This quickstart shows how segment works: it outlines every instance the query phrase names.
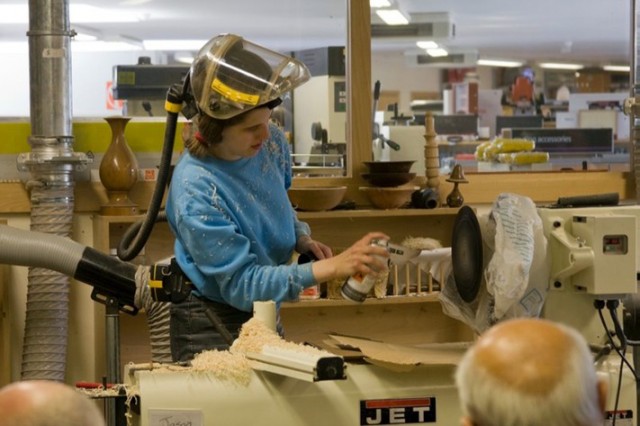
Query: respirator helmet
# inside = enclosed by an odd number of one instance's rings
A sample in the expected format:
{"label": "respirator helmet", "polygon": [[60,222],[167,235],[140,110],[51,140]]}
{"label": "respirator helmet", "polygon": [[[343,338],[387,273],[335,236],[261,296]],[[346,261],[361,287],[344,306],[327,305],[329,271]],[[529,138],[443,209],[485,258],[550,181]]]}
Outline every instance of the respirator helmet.
{"label": "respirator helmet", "polygon": [[279,102],[280,96],[306,82],[311,77],[307,67],[300,61],[257,45],[232,34],[224,34],[213,38],[203,46],[196,56],[190,70],[190,80],[192,95],[200,113],[216,119],[228,119],[259,106],[268,105],[276,106]]}

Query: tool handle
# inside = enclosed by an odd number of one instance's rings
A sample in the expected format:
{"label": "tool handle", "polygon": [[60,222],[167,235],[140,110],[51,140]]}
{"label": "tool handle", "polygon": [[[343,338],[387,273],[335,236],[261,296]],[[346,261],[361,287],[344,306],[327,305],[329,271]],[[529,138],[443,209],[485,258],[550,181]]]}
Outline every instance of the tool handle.
{"label": "tool handle", "polygon": [[399,144],[391,140],[385,139],[384,142],[392,149],[396,151],[399,151],[401,147],[400,146]]}
{"label": "tool handle", "polygon": [[578,207],[601,206],[616,206],[619,202],[619,193],[605,193],[603,194],[598,194],[581,196],[567,197],[560,197],[557,201],[557,207]]}
{"label": "tool handle", "polygon": [[377,80],[374,85],[373,99],[376,101],[379,100],[381,84],[379,80]]}

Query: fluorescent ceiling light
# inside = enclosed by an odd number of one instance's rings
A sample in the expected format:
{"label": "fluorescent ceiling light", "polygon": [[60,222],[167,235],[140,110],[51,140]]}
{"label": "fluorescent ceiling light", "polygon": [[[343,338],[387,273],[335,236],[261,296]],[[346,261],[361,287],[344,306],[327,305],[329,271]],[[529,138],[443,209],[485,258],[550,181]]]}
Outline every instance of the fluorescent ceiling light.
{"label": "fluorescent ceiling light", "polygon": [[[69,7],[69,19],[72,24],[79,23],[113,23],[136,22],[141,20],[137,15],[120,10],[102,8],[84,4],[71,4]],[[2,4],[0,7],[0,23],[9,24],[24,24],[29,22],[29,9],[27,4]]]}
{"label": "fluorescent ceiling light", "polygon": [[144,40],[143,43],[145,50],[187,50],[185,51],[194,50],[200,50],[208,40]]}
{"label": "fluorescent ceiling light", "polygon": [[389,7],[392,5],[391,4],[390,0],[369,0],[370,6],[372,8],[380,8]]}
{"label": "fluorescent ceiling light", "polygon": [[82,26],[74,26],[73,31],[75,31],[75,35],[72,37],[72,41],[82,41],[80,42],[89,41],[94,41],[103,38],[103,36],[101,32],[93,28]]}
{"label": "fluorescent ceiling light", "polygon": [[71,45],[72,52],[102,52],[125,51],[141,51],[143,47],[138,44],[121,41],[87,41],[85,42],[72,42]]}
{"label": "fluorescent ceiling light", "polygon": [[4,4],[0,6],[0,23],[11,24],[23,24],[28,23],[29,14],[28,11],[28,4]]}
{"label": "fluorescent ceiling light", "polygon": [[74,36],[72,40],[75,41],[82,42],[91,41],[95,41],[97,40],[97,36],[86,33],[81,32],[77,32],[75,36]]}
{"label": "fluorescent ceiling light", "polygon": [[174,56],[174,60],[181,63],[190,64],[193,62],[194,58],[193,54],[192,54],[188,52],[177,52]]}
{"label": "fluorescent ceiling light", "polygon": [[123,12],[125,11],[97,7],[85,4],[71,4],[69,7],[69,18],[71,23],[114,23],[135,22],[139,22],[140,18],[134,14]]}
{"label": "fluorescent ceiling light", "polygon": [[432,41],[417,41],[416,44],[419,48],[424,49],[433,49],[438,48],[438,44],[436,42]]}
{"label": "fluorescent ceiling light", "polygon": [[630,66],[628,65],[607,65],[602,67],[605,71],[620,72],[630,72]]}
{"label": "fluorescent ceiling light", "polygon": [[428,49],[426,50],[429,55],[433,57],[441,57],[448,56],[448,51],[442,48],[436,48],[434,49]]}
{"label": "fluorescent ceiling light", "polygon": [[28,42],[24,41],[4,41],[0,43],[0,51],[3,54],[13,54],[20,53],[29,54],[29,49]]}
{"label": "fluorescent ceiling light", "polygon": [[551,69],[555,69],[574,70],[582,69],[584,66],[580,64],[562,63],[541,63],[539,64],[541,68]]}
{"label": "fluorescent ceiling light", "polygon": [[516,61],[498,60],[484,59],[480,59],[477,61],[477,65],[483,66],[504,67],[519,67],[523,65],[523,63],[521,62]]}
{"label": "fluorescent ceiling light", "polygon": [[[98,52],[121,51],[135,51],[142,50],[142,47],[138,44],[122,41],[82,41],[80,42],[72,41],[71,46],[72,52]],[[0,42],[0,52],[7,54],[18,53],[28,54],[29,50],[28,42],[21,42]]]}
{"label": "fluorescent ceiling light", "polygon": [[408,18],[401,12],[397,9],[379,9],[381,10],[376,10],[376,14],[388,25],[407,25],[409,22]]}

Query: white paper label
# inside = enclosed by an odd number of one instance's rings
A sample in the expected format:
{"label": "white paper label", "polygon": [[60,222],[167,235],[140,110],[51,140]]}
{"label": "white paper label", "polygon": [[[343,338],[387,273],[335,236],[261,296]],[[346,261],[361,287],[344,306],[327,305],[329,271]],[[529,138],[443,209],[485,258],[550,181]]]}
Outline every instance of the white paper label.
{"label": "white paper label", "polygon": [[59,48],[44,48],[42,51],[42,57],[45,58],[64,58],[65,56],[65,49]]}
{"label": "white paper label", "polygon": [[149,415],[149,426],[204,426],[202,411],[198,410],[162,410],[150,409],[148,413]]}

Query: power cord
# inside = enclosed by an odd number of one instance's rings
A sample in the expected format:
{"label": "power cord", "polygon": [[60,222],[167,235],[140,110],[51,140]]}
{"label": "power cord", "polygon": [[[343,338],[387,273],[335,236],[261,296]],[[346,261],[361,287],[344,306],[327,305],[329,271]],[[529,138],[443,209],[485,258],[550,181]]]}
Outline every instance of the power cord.
{"label": "power cord", "polygon": [[[611,425],[616,426],[616,414],[618,410],[622,383],[622,373],[625,363],[633,375],[636,382],[640,379],[635,370],[626,358],[626,350],[628,346],[633,344],[628,340],[618,319],[616,310],[619,305],[619,300],[609,300],[605,301],[597,299],[594,302],[594,306],[597,310],[601,323],[611,346],[620,357],[620,362],[617,387],[616,388],[616,394],[614,406],[614,413]],[[612,334],[607,325],[602,311],[606,306],[610,314],[614,327],[615,335],[621,344],[618,345],[614,342]]]}
{"label": "power cord", "polygon": [[[605,306],[605,302],[601,300],[595,300],[594,305],[597,310],[599,318],[611,346],[621,358],[630,370],[637,382],[640,378],[637,374],[633,366],[629,362],[624,355],[626,353],[627,341],[626,337],[623,332],[621,336],[616,333],[616,337],[620,340],[620,345],[616,344],[613,339],[614,336],[608,328],[602,312]],[[617,322],[617,317],[614,322],[614,327],[620,329],[618,321],[618,327],[615,327],[615,322]]]}
{"label": "power cord", "polygon": [[626,351],[626,346],[617,345],[613,340],[613,336],[607,327],[601,310],[598,310],[598,314],[600,318],[600,320],[607,335],[609,342],[611,346],[621,358],[630,370],[634,376],[635,380],[640,380],[640,377],[638,377],[633,367],[628,361],[624,355],[622,350]]}
{"label": "power cord", "polygon": [[640,341],[636,340],[630,340],[625,334],[622,326],[619,321],[617,313],[617,308],[620,302],[617,300],[606,300],[606,306],[610,313],[611,318],[615,328],[616,334],[620,336],[628,346],[640,346]]}

